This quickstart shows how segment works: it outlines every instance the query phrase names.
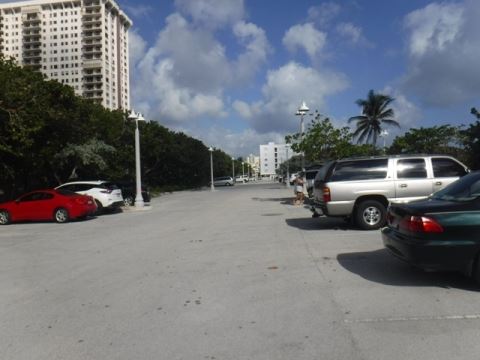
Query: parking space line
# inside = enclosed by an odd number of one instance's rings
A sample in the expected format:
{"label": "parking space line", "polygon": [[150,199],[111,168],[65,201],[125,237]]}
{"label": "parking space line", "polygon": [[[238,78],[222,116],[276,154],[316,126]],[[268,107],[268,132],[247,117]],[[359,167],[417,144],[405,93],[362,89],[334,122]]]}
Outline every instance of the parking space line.
{"label": "parking space line", "polygon": [[451,320],[480,320],[480,314],[466,314],[464,315],[451,315],[429,316],[423,316],[401,317],[384,317],[376,318],[354,319],[344,319],[344,323],[348,324],[365,323],[373,323],[390,322],[413,321],[428,321]]}

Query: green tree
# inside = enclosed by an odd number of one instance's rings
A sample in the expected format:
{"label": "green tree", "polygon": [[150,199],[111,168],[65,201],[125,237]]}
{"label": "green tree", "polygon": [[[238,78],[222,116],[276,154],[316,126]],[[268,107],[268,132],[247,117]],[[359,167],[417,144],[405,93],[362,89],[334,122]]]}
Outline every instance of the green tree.
{"label": "green tree", "polygon": [[480,119],[480,114],[476,108],[474,107],[472,107],[471,110],[471,114],[472,114],[478,119]]}
{"label": "green tree", "polygon": [[442,125],[425,128],[421,127],[417,129],[413,128],[411,129],[402,136],[396,137],[388,150],[389,154],[421,153],[430,154],[449,154],[458,157],[462,157],[461,155],[463,152],[462,146],[463,138],[461,127],[457,127],[449,125]]}
{"label": "green tree", "polygon": [[[469,167],[473,169],[480,169],[480,121],[478,120],[473,123],[466,129],[462,132],[463,138],[463,145],[465,146],[466,156],[466,162]],[[476,109],[472,107],[471,112],[477,119],[480,119],[480,115]]]}
{"label": "green tree", "polygon": [[393,120],[394,114],[393,109],[389,108],[390,104],[395,100],[393,98],[387,95],[376,93],[372,90],[370,90],[366,99],[358,99],[355,103],[362,108],[362,115],[351,117],[348,122],[356,122],[356,129],[352,137],[357,138],[357,142],[360,143],[364,142],[372,144],[376,148],[377,139],[385,125],[400,127],[397,121]]}
{"label": "green tree", "polygon": [[297,153],[305,152],[306,161],[312,165],[322,163],[328,160],[356,156],[369,155],[373,153],[374,149],[372,145],[365,144],[361,145],[356,145],[352,144],[352,140],[353,136],[349,127],[335,128],[328,117],[324,118],[316,110],[315,117],[308,126],[302,141],[300,133],[285,136],[286,143],[291,143],[291,149]]}

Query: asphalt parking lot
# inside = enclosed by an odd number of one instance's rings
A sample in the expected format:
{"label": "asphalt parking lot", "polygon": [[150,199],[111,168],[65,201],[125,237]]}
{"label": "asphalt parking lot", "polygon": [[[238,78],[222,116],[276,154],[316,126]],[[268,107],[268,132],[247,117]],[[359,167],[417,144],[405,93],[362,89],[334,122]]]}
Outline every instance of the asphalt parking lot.
{"label": "asphalt parking lot", "polygon": [[178,192],[153,199],[151,210],[141,212],[129,211],[66,224],[45,223],[24,223],[0,227],[0,360],[46,359],[270,359],[478,359],[480,350],[480,291],[472,281],[458,274],[421,272],[393,258],[383,249],[379,233],[358,230],[341,220],[321,218],[312,219],[306,208],[292,205],[293,191],[277,183],[258,182],[218,189],[213,194],[210,190]]}

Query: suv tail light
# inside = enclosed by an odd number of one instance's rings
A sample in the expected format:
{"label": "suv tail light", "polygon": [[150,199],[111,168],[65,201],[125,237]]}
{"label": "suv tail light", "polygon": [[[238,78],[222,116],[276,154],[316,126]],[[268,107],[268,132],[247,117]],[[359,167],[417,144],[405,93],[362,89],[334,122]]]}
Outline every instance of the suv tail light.
{"label": "suv tail light", "polygon": [[442,226],[438,222],[431,218],[423,216],[409,216],[402,222],[401,227],[406,229],[412,232],[421,233],[442,233],[444,230]]}
{"label": "suv tail light", "polygon": [[330,189],[327,187],[325,187],[322,189],[323,193],[323,201],[326,203],[331,201],[331,196]]}

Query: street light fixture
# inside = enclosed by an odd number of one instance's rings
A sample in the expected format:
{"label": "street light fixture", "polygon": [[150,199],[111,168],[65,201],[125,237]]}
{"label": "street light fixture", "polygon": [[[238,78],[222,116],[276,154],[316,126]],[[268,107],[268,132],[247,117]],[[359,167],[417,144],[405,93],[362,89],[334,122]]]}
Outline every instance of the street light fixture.
{"label": "street light fixture", "polygon": [[136,171],[136,195],[134,204],[136,208],[140,208],[144,207],[144,201],[142,196],[141,185],[141,174],[140,151],[140,137],[138,123],[140,121],[145,121],[145,119],[141,113],[136,113],[132,110],[128,117],[129,120],[135,120],[136,124],[135,133],[135,149]]}
{"label": "street light fixture", "polygon": [[210,161],[211,179],[211,191],[213,192],[215,189],[214,185],[213,168],[213,150],[215,150],[211,147],[209,147],[208,150],[210,153]]}
{"label": "street light fixture", "polygon": [[386,152],[386,138],[389,134],[387,130],[385,129],[380,132],[379,136],[383,138],[383,151],[385,155]]}
{"label": "street light fixture", "polygon": [[[300,125],[300,139],[301,143],[303,141],[304,131],[304,116],[307,112],[308,114],[309,109],[306,104],[304,100],[301,105],[298,109],[296,113],[297,116],[300,116],[301,120]],[[305,155],[303,151],[302,153],[302,171],[305,177],[306,172],[305,169]],[[306,191],[306,182],[304,178],[303,185],[303,192],[305,195]]]}
{"label": "street light fixture", "polygon": [[286,161],[287,165],[286,180],[286,187],[289,188],[290,186],[290,182],[289,165],[289,145],[287,144],[285,148],[286,150]]}
{"label": "street light fixture", "polygon": [[235,180],[235,159],[234,157],[230,158],[232,159],[232,178],[234,182]]}
{"label": "street light fixture", "polygon": [[244,163],[242,160],[242,183],[246,182],[245,181],[245,176],[244,167]]}

